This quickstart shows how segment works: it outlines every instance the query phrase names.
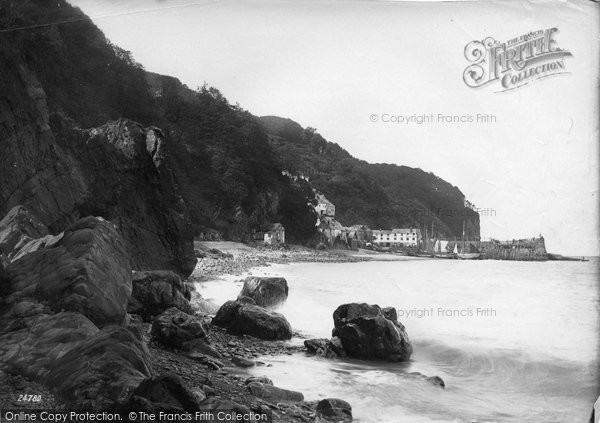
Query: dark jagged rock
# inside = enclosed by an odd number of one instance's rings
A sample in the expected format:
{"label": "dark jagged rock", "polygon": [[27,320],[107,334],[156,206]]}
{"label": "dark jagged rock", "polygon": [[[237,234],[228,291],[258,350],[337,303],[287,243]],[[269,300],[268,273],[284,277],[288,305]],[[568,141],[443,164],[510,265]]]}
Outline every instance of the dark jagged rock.
{"label": "dark jagged rock", "polygon": [[351,405],[347,402],[343,400],[335,398],[327,398],[318,402],[316,409],[317,416],[327,421],[334,422],[352,422],[353,418]]}
{"label": "dark jagged rock", "polygon": [[429,383],[436,387],[445,388],[445,383],[441,377],[437,376],[433,376],[429,377],[419,372],[412,372],[405,375],[413,379],[418,379]]}
{"label": "dark jagged rock", "polygon": [[206,338],[207,330],[199,319],[176,308],[172,307],[154,319],[152,326],[152,336],[158,341],[167,346],[181,348],[189,350],[195,340]]}
{"label": "dark jagged rock", "polygon": [[109,407],[124,400],[134,388],[138,386],[143,379],[152,376],[149,354],[144,344],[137,339],[131,332],[124,328],[112,326],[105,328],[93,337],[68,351],[65,355],[56,360],[49,372],[44,379],[46,384],[53,387],[54,391],[70,406],[75,407],[99,409]]}
{"label": "dark jagged rock", "polygon": [[243,288],[238,297],[244,297],[244,296],[252,298],[259,306],[267,308],[273,308],[278,306],[287,300],[289,290],[287,282],[284,278],[278,277],[249,277],[244,280]]}
{"label": "dark jagged rock", "polygon": [[143,272],[134,272],[132,280],[132,294],[127,309],[129,313],[140,314],[145,321],[151,321],[153,317],[159,315],[169,308],[174,307],[188,314],[192,314],[192,308],[189,301],[191,297],[190,289],[181,279],[178,275],[170,271],[147,271]]}
{"label": "dark jagged rock", "polygon": [[34,297],[47,303],[53,312],[58,312],[62,310],[78,312],[83,314],[99,327],[109,324],[122,323],[125,316],[128,299],[131,293],[131,266],[122,240],[112,224],[102,219],[89,217],[80,220],[68,228],[61,239],[55,245],[29,254],[8,266],[6,270],[11,282],[10,290],[13,294],[6,300],[9,304],[16,302],[23,297]]}
{"label": "dark jagged rock", "polygon": [[89,130],[80,130],[61,127],[57,131],[62,147],[72,153],[81,164],[81,172],[87,188],[86,202],[78,207],[88,213],[104,215],[116,224],[127,243],[127,248],[135,269],[171,269],[186,276],[192,272],[197,261],[193,251],[193,235],[187,209],[178,192],[172,169],[173,165],[167,152],[167,140],[161,130],[153,127],[145,128],[139,124],[123,118]]}
{"label": "dark jagged rock", "polygon": [[12,208],[0,222],[0,254],[4,254],[8,259],[12,261],[22,247],[31,240],[43,237],[49,234],[47,227],[35,216],[24,207],[20,205]]}
{"label": "dark jagged rock", "polygon": [[199,409],[200,403],[205,398],[201,398],[187,387],[179,376],[173,373],[167,373],[160,376],[144,379],[134,391],[125,408],[154,413],[161,411],[181,412],[184,411],[193,412]]}
{"label": "dark jagged rock", "polygon": [[269,384],[265,384],[258,382],[250,382],[247,386],[250,393],[255,396],[262,399],[275,402],[284,401],[292,401],[296,402],[305,400],[303,394],[299,392],[279,388]]}
{"label": "dark jagged rock", "polygon": [[376,305],[371,305],[364,303],[350,303],[348,304],[343,304],[336,309],[333,314],[334,328],[332,336],[337,336],[337,331],[349,321],[357,317],[374,317],[382,314],[382,311],[380,307]]}
{"label": "dark jagged rock", "polygon": [[267,340],[277,340],[290,339],[292,335],[291,327],[289,323],[283,315],[255,305],[252,299],[247,297],[243,297],[235,301],[228,301],[221,307],[213,319],[211,323],[226,328],[230,333],[237,334],[244,334]]}
{"label": "dark jagged rock", "polygon": [[[64,115],[62,107],[56,107],[56,102],[70,97],[71,93],[55,91],[49,100],[46,91],[55,79],[46,77],[42,68],[27,62],[40,60],[39,54],[29,54],[27,58],[20,52],[16,42],[13,48],[7,43],[0,48],[0,72],[4,77],[0,84],[0,91],[6,100],[0,104],[0,119],[3,123],[0,133],[3,145],[0,161],[0,216],[4,216],[13,208],[20,205],[31,212],[53,233],[61,232],[71,223],[88,215],[101,216],[117,224],[123,236],[134,267],[138,269],[172,269],[186,275],[190,274],[196,262],[193,252],[193,243],[188,211],[179,194],[173,175],[171,159],[167,151],[168,141],[157,128],[146,128],[127,120],[112,122],[95,129],[85,130],[77,129],[77,124]],[[49,49],[62,45],[51,57],[55,60],[65,59],[64,41],[57,32],[50,45]],[[49,233],[40,231],[29,238],[38,238]],[[81,85],[90,86],[94,83],[89,81]],[[62,10],[66,12],[69,7],[63,4]],[[104,39],[98,31],[100,44]],[[47,7],[37,4],[29,7]]]}
{"label": "dark jagged rock", "polygon": [[344,350],[348,356],[366,359],[378,359],[395,362],[408,360],[412,352],[412,346],[403,325],[394,319],[395,315],[390,308],[385,309],[387,315],[393,319],[386,318],[379,306],[362,303],[343,304],[337,308],[333,315],[335,327],[333,331],[334,335],[338,337]]}

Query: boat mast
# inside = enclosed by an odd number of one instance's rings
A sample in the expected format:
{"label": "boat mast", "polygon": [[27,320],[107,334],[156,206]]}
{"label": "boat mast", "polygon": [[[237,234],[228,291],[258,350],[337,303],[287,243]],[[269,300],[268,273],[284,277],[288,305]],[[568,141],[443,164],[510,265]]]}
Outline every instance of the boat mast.
{"label": "boat mast", "polygon": [[464,254],[465,252],[465,222],[463,219],[462,241],[462,249],[461,253]]}

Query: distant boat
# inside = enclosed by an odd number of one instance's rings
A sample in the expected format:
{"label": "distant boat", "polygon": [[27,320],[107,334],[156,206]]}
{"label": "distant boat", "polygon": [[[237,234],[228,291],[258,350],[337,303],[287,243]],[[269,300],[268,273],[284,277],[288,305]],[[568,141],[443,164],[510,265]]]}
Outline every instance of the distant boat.
{"label": "distant boat", "polygon": [[[457,258],[463,260],[470,260],[479,259],[481,255],[480,253],[465,253],[465,239],[464,241],[465,233],[465,223],[463,220],[462,246],[462,250],[460,253],[456,253]],[[455,251],[457,251],[457,247],[455,244]]]}
{"label": "distant boat", "polygon": [[434,253],[435,258],[446,259],[455,259],[456,257],[456,252],[454,253],[444,253],[443,254],[440,240],[437,240],[434,250],[435,254]]}

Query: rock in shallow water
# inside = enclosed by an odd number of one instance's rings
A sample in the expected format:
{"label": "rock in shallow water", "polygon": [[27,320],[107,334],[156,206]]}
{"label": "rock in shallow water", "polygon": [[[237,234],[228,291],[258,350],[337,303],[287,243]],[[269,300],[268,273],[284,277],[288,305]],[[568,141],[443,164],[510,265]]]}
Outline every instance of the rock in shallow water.
{"label": "rock in shallow water", "polygon": [[249,277],[244,280],[244,284],[238,299],[245,296],[253,299],[259,307],[274,308],[284,303],[287,299],[289,290],[287,282],[283,277]]}
{"label": "rock in shallow water", "polygon": [[353,419],[352,414],[352,409],[349,403],[343,400],[335,398],[322,399],[317,405],[316,412],[319,418],[328,422],[352,422]]}
{"label": "rock in shallow water", "polygon": [[345,352],[352,357],[367,359],[377,359],[395,362],[408,360],[412,352],[412,346],[403,325],[396,320],[392,320],[395,316],[388,307],[385,315],[379,306],[362,303],[352,303],[339,306],[334,313],[334,327],[333,334],[338,336]]}
{"label": "rock in shallow water", "polygon": [[226,328],[230,333],[250,335],[261,339],[270,340],[279,340],[290,339],[292,335],[291,327],[288,321],[282,314],[274,312],[253,304],[253,300],[247,297],[243,297],[235,301],[228,301],[221,307],[211,322],[214,324]]}

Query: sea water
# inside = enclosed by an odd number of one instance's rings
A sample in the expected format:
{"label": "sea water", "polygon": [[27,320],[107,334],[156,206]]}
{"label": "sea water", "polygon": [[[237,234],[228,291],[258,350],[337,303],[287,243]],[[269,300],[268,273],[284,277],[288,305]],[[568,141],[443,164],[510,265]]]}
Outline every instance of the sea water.
{"label": "sea water", "polygon": [[[250,373],[270,377],[277,386],[303,392],[307,401],[336,396],[352,404],[355,420],[364,422],[586,422],[599,393],[599,261],[593,258],[588,262],[535,262],[435,260],[414,258],[397,261],[379,261],[352,263],[310,263],[279,265],[252,270],[251,275],[285,276],[290,288],[288,301],[278,311],[285,315],[295,330],[308,337],[330,337],[333,326],[332,313],[339,305],[350,302],[363,302],[396,308],[415,349],[409,363],[372,362],[352,359],[328,359],[299,353],[291,356],[261,357],[261,361],[273,365],[254,367]],[[241,289],[241,277],[231,277],[216,281],[199,283],[198,288],[202,295],[219,303],[235,298]],[[428,376],[439,376],[446,382],[445,390],[406,376],[409,372],[420,372]]]}

